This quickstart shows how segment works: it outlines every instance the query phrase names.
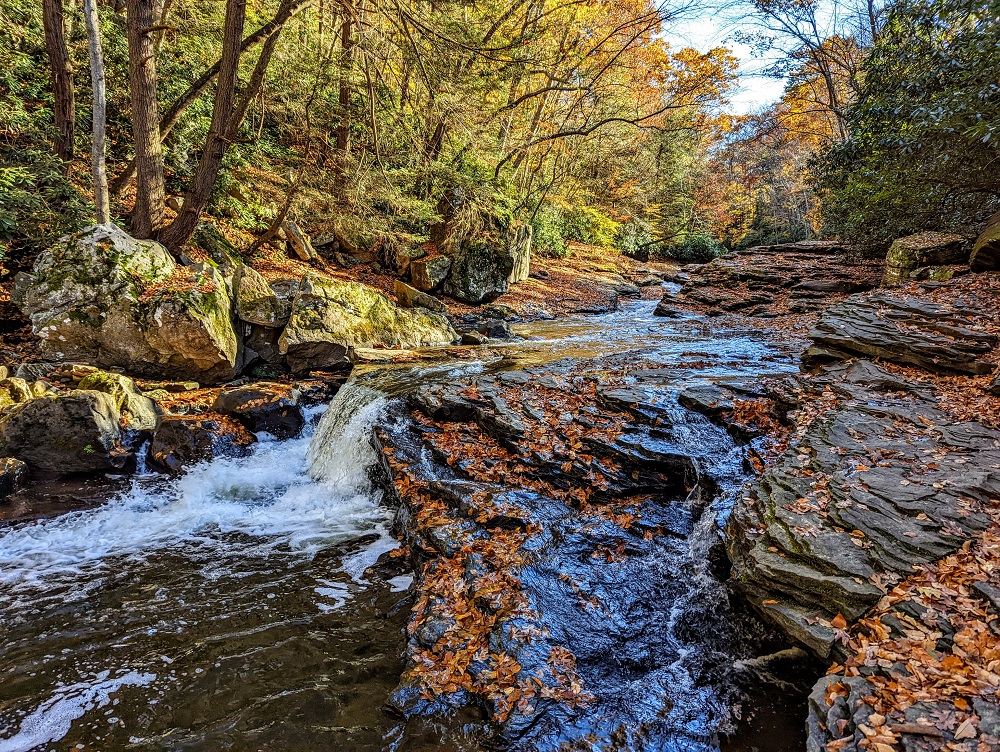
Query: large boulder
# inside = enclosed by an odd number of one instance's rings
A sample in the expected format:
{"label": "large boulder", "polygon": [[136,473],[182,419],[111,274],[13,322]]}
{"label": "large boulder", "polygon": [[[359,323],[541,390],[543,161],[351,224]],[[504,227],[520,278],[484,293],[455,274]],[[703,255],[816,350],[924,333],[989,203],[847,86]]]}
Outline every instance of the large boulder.
{"label": "large boulder", "polygon": [[989,221],[986,227],[976,240],[973,246],[969,262],[972,271],[979,272],[1000,269],[1000,213]]}
{"label": "large boulder", "polygon": [[33,472],[51,475],[107,471],[120,468],[126,455],[120,448],[121,433],[119,409],[114,397],[103,392],[75,390],[64,394],[44,396],[13,406],[0,415],[0,456],[14,457],[26,463]]}
{"label": "large boulder", "polygon": [[461,242],[452,260],[451,272],[444,286],[445,293],[460,301],[471,304],[490,303],[507,291],[510,279],[515,267],[515,259],[509,244],[494,243],[483,239],[468,239]]}
{"label": "large boulder", "polygon": [[458,337],[444,315],[420,309],[407,310],[397,306],[378,290],[356,282],[337,281],[311,272],[303,278],[293,303],[291,316],[279,339],[279,349],[293,371],[299,373],[311,370],[336,370],[349,366],[352,348],[409,348],[449,344]]}
{"label": "large boulder", "polygon": [[969,258],[966,238],[960,235],[934,232],[923,232],[897,239],[891,246],[886,256],[886,268],[882,284],[897,284],[909,280],[913,271],[919,268],[965,263]]}
{"label": "large boulder", "polygon": [[72,360],[104,367],[120,367],[136,375],[199,379],[204,382],[222,381],[234,376],[238,345],[232,323],[231,303],[225,280],[213,263],[180,268],[167,251],[156,242],[136,240],[113,225],[100,225],[67,237],[38,257],[31,275],[19,275],[15,292],[16,300],[29,317],[47,358],[58,361]]}
{"label": "large boulder", "polygon": [[453,262],[447,257],[439,255],[424,259],[414,260],[409,265],[412,284],[418,290],[429,293],[440,289],[447,278]]}
{"label": "large boulder", "polygon": [[236,269],[233,282],[236,311],[239,318],[248,323],[271,328],[280,328],[287,322],[291,309],[290,298],[280,297],[271,287],[265,278],[248,265],[240,264]]}

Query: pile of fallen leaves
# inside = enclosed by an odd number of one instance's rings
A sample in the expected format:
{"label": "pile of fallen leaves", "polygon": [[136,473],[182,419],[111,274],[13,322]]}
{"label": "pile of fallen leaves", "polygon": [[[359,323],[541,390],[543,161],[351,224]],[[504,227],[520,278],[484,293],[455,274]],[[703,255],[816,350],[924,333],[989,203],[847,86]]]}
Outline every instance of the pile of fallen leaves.
{"label": "pile of fallen leaves", "polygon": [[[993,752],[1000,748],[1000,738],[981,732],[974,704],[978,700],[1000,707],[1000,615],[985,594],[1000,594],[1000,524],[995,524],[978,537],[965,543],[961,550],[930,565],[919,567],[915,574],[896,585],[869,615],[848,632],[842,616],[832,623],[850,654],[843,664],[834,665],[828,673],[864,677],[873,691],[867,700],[872,710],[867,722],[858,726],[864,737],[859,746],[874,752],[895,752],[902,749],[904,736],[928,749],[973,752]],[[854,736],[836,739],[827,745],[828,752],[836,752],[851,743]],[[827,702],[832,705],[836,696],[846,694],[845,685],[831,683]],[[844,733],[846,722],[841,722],[841,728],[828,730],[835,738]],[[1000,523],[1000,509],[994,508],[991,515]],[[912,709],[920,703],[916,720]]]}

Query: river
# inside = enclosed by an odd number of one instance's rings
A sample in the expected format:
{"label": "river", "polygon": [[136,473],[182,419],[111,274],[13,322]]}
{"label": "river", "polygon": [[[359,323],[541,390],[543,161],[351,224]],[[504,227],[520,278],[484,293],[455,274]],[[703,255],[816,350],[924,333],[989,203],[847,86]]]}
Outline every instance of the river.
{"label": "river", "polygon": [[[404,627],[412,602],[412,575],[400,557],[384,556],[398,545],[388,532],[392,515],[367,473],[375,458],[367,437],[389,401],[421,384],[484,370],[621,354],[668,369],[677,388],[706,380],[770,375],[797,369],[792,346],[768,331],[722,330],[696,318],[666,321],[652,316],[653,303],[638,301],[613,314],[534,323],[517,329],[526,338],[461,359],[439,359],[416,365],[359,368],[326,410],[315,409],[301,438],[280,442],[263,437],[250,456],[199,464],[177,479],[140,472],[124,490],[99,503],[57,516],[28,515],[0,529],[0,752],[43,750],[378,750],[483,749],[482,732],[474,723],[405,722],[383,710],[403,668]],[[753,721],[717,745],[727,749],[783,752],[800,746],[804,710],[783,703],[781,693],[761,691]],[[730,494],[735,492],[741,449],[726,447]],[[720,519],[727,513],[724,497],[713,508]],[[692,541],[691,557],[705,553]]]}

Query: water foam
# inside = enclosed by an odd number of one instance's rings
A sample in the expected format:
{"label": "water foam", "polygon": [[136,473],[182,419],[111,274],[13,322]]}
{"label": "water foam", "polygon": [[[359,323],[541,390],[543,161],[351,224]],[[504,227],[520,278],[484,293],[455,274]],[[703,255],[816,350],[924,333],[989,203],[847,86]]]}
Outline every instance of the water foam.
{"label": "water foam", "polygon": [[371,389],[349,383],[342,389],[320,421],[314,439],[309,433],[289,441],[260,441],[248,457],[218,459],[193,466],[180,478],[137,477],[129,490],[101,507],[13,527],[0,534],[0,603],[9,602],[15,592],[48,584],[50,580],[78,579],[101,570],[109,560],[139,560],[153,552],[183,547],[185,553],[228,551],[242,555],[267,554],[280,549],[310,556],[324,546],[374,531],[383,537],[386,514],[368,480],[367,469],[376,459],[367,437],[383,403]]}
{"label": "water foam", "polygon": [[0,752],[27,752],[41,745],[61,739],[69,732],[73,722],[91,710],[108,705],[111,701],[110,695],[125,686],[147,686],[156,679],[156,674],[131,671],[115,678],[108,678],[111,672],[103,671],[95,677],[97,682],[81,682],[59,688],[53,696],[25,718],[16,734],[6,739],[0,739]]}

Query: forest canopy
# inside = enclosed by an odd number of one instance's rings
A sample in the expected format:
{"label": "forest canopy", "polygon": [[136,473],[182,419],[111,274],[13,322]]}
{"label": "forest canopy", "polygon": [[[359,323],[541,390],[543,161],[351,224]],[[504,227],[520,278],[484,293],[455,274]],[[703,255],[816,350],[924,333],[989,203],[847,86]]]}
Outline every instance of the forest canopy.
{"label": "forest canopy", "polygon": [[[878,254],[898,235],[921,229],[954,229],[972,234],[998,207],[995,163],[999,76],[996,0],[900,0],[893,4],[804,0],[764,0],[717,9],[733,22],[728,40],[757,50],[766,74],[786,83],[780,101],[749,114],[735,114],[729,100],[741,84],[739,60],[725,44],[702,52],[675,42],[677,26],[705,16],[707,9],[647,0],[509,0],[471,4],[402,0],[380,3],[321,0],[122,0],[89,2],[5,0],[0,7],[0,242],[7,257],[29,256],[61,234],[94,220],[94,122],[106,122],[107,142],[96,142],[108,168],[110,219],[179,253],[203,220],[211,220],[238,246],[259,248],[287,218],[356,246],[426,241],[444,214],[452,225],[487,233],[516,221],[532,224],[536,250],[559,255],[569,239],[612,247],[634,255],[665,254],[689,261],[747,245],[834,235]],[[94,61],[96,40],[107,106],[95,108]],[[87,18],[100,24],[88,41]]]}

